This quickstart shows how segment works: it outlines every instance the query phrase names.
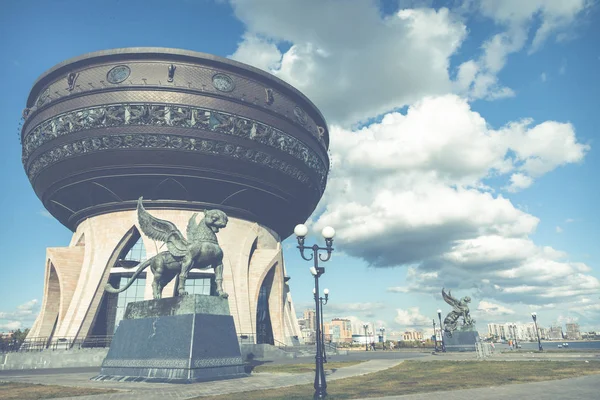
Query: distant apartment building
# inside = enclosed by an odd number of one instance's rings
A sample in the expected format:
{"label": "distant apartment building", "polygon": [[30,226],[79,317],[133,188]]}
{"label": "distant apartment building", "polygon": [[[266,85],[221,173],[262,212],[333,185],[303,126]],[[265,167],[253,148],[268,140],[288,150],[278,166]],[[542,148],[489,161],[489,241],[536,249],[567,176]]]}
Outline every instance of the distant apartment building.
{"label": "distant apartment building", "polygon": [[507,332],[505,324],[489,323],[488,326],[488,336],[491,337],[495,337],[501,339],[506,339],[507,337]]}
{"label": "distant apartment building", "polygon": [[350,343],[353,341],[352,336],[352,325],[350,320],[344,319],[335,318],[328,322],[324,322],[324,328],[325,340],[336,343],[340,343],[345,342]]}
{"label": "distant apartment building", "polygon": [[600,339],[600,332],[590,331],[588,332],[586,332],[582,333],[582,339],[591,340],[596,340]]}
{"label": "distant apartment building", "polygon": [[579,324],[575,323],[567,323],[566,326],[566,338],[576,340],[580,340],[581,338],[581,334],[579,326]]}
{"label": "distant apartment building", "polygon": [[[522,341],[537,341],[537,336],[534,322],[524,324],[520,323],[502,323],[504,324],[492,323],[488,323],[488,338],[496,338],[506,340],[516,339]],[[545,339],[545,328],[538,327],[541,339]]]}
{"label": "distant apartment building", "polygon": [[422,341],[423,339],[423,332],[419,331],[407,331],[403,333],[402,338],[403,336],[403,341]]}
{"label": "distant apartment building", "polygon": [[563,333],[562,326],[558,325],[552,325],[547,332],[547,336],[546,334],[548,340],[562,340],[563,338]]}
{"label": "distant apartment building", "polygon": [[306,343],[314,343],[315,341],[315,332],[314,330],[309,328],[309,320],[302,318],[298,318],[298,322],[302,339],[301,342]]}
{"label": "distant apartment building", "polygon": [[313,309],[306,309],[303,314],[303,318],[308,321],[307,322],[307,329],[315,331],[316,327],[316,311]]}

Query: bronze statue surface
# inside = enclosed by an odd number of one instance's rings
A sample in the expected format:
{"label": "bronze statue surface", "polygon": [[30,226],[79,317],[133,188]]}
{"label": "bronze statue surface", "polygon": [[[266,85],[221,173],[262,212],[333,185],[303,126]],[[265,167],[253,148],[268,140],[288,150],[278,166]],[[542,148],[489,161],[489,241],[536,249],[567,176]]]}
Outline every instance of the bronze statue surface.
{"label": "bronze statue surface", "polygon": [[126,285],[121,288],[115,289],[109,283],[105,287],[106,292],[119,293],[125,291],[149,265],[154,276],[152,286],[154,299],[161,299],[163,288],[177,276],[179,277],[177,289],[177,295],[181,296],[189,294],[185,291],[185,282],[192,267],[201,269],[214,268],[217,295],[226,299],[229,295],[224,292],[222,284],[223,278],[223,252],[218,243],[216,233],[227,225],[228,221],[227,215],[221,210],[207,210],[200,222],[196,223],[197,214],[195,212],[187,223],[187,240],[173,223],[165,220],[157,219],[144,209],[141,196],[138,201],[137,210],[140,227],[143,233],[152,239],[166,243],[168,251],[164,251],[141,263]]}
{"label": "bronze statue surface", "polygon": [[462,316],[463,320],[462,329],[474,327],[475,321],[471,318],[468,305],[471,301],[471,297],[466,296],[459,300],[451,295],[451,290],[449,290],[447,294],[442,288],[442,296],[446,303],[452,306],[453,310],[448,314],[444,320],[444,330],[451,338],[453,330],[454,332],[457,328],[458,322]]}

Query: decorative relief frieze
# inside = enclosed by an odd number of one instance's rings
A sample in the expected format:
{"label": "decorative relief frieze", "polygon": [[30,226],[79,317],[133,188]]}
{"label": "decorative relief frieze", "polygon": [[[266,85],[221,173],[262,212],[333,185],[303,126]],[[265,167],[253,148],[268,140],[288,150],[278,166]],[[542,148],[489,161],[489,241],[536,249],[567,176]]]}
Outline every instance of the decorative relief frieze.
{"label": "decorative relief frieze", "polygon": [[235,88],[235,84],[232,78],[228,75],[222,73],[218,73],[213,75],[212,79],[213,85],[217,90],[224,92],[232,92]]}
{"label": "decorative relief frieze", "polygon": [[46,88],[39,96],[36,102],[36,107],[38,107],[38,108],[45,104],[49,99],[50,95],[50,91],[49,88]]}
{"label": "decorative relief frieze", "polygon": [[[42,122],[32,129],[23,141],[23,163],[25,164],[33,151],[42,145],[58,137],[85,130],[97,128],[141,125],[146,126],[166,126],[199,129],[242,138],[260,143],[288,154],[300,160],[319,175],[320,185],[324,189],[327,170],[320,158],[311,149],[298,139],[275,128],[257,121],[236,115],[208,109],[175,105],[147,104],[114,104],[75,110],[61,114]],[[34,169],[33,164],[40,159],[41,155],[30,166],[30,177],[38,172],[31,173]],[[162,135],[153,135],[141,134],[141,137],[158,137]],[[81,146],[86,139],[81,139],[79,142]],[[122,137],[123,135],[113,135],[109,137]],[[138,137],[139,135],[125,135]]]}
{"label": "decorative relief frieze", "polygon": [[297,105],[294,109],[294,114],[298,123],[300,123],[302,125],[306,125],[308,121],[308,117],[304,110],[298,106]]}
{"label": "decorative relief frieze", "polygon": [[[123,368],[183,368],[181,369],[189,368],[189,359],[105,359],[102,364],[102,367]],[[219,367],[244,365],[243,361],[241,357],[224,357],[220,358],[209,358],[197,359],[192,362],[192,368],[198,368]]]}
{"label": "decorative relief frieze", "polygon": [[274,94],[273,89],[269,88],[265,88],[265,96],[266,94],[265,103],[268,105],[272,105],[274,102]]}
{"label": "decorative relief frieze", "polygon": [[78,73],[72,72],[68,74],[67,79],[68,86],[67,90],[70,92],[72,92],[74,90],[77,79],[79,75]]}
{"label": "decorative relief frieze", "polygon": [[175,73],[176,67],[174,64],[170,64],[170,65],[168,68],[168,75],[167,82],[171,83],[173,82]]}
{"label": "decorative relief frieze", "polygon": [[[277,170],[309,186],[314,186],[308,176],[297,168],[264,152],[222,141],[203,139],[198,139],[193,137],[158,134],[115,134],[81,139],[70,142],[51,149],[41,154],[32,161],[27,172],[29,179],[33,180],[44,168],[66,159],[84,154],[117,149],[167,149],[198,152],[199,153],[229,157],[255,163]],[[318,190],[323,191],[325,186],[322,178]]]}
{"label": "decorative relief frieze", "polygon": [[102,364],[102,367],[123,368],[188,368],[189,364],[189,359],[105,359]]}
{"label": "decorative relief frieze", "polygon": [[[67,75],[66,82],[68,86],[64,87],[64,80],[54,82],[49,85],[46,90],[42,91],[31,110],[33,115],[39,109],[63,97],[76,93],[110,89],[117,85],[122,85],[130,77],[132,70],[130,66],[122,64],[112,67],[106,74],[107,85],[103,79],[96,87],[96,82],[88,82],[89,87],[76,84],[79,79],[79,73],[72,72]],[[305,110],[299,106],[289,103],[290,98],[283,102],[285,106],[277,108],[270,107],[276,102],[276,93],[273,88],[265,87],[265,100],[262,106],[290,119],[301,126],[317,139],[322,146],[326,146],[323,136],[318,134],[319,127],[315,125],[315,121],[310,118]],[[214,88],[227,97],[239,98],[235,93],[236,81],[248,78],[233,77],[220,71],[213,75],[211,80]],[[167,83],[173,84],[177,67],[173,64],[167,64]],[[205,85],[201,85],[192,78],[186,88],[202,92],[206,89]],[[161,81],[147,82],[143,77],[143,86],[162,86]],[[263,86],[259,82],[248,80],[254,85]],[[277,100],[282,105],[280,98],[287,97],[280,95]],[[133,86],[134,82],[128,81]],[[141,85],[141,81],[135,83]]]}
{"label": "decorative relief frieze", "polygon": [[125,65],[119,65],[112,68],[107,74],[107,82],[114,84],[118,84],[126,80],[130,75],[131,71],[129,67]]}
{"label": "decorative relief frieze", "polygon": [[232,366],[236,366],[243,365],[244,363],[241,357],[225,357],[221,358],[207,358],[197,359],[193,361],[193,368],[204,368],[217,367]]}

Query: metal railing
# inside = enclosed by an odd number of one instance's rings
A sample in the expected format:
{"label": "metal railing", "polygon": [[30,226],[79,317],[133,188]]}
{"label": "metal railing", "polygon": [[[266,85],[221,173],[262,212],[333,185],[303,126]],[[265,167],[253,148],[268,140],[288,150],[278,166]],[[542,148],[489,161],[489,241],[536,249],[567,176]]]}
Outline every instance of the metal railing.
{"label": "metal railing", "polygon": [[274,345],[280,349],[284,351],[288,351],[287,350],[288,345],[284,343],[274,339]]}
{"label": "metal railing", "polygon": [[[243,344],[256,344],[255,339],[255,335],[253,334],[245,333],[242,333],[238,334],[238,341],[240,345]],[[288,351],[294,346],[290,346],[280,341],[273,339],[273,345],[278,348],[285,351]]]}
{"label": "metal railing", "polygon": [[476,343],[476,350],[477,358],[480,359],[484,359],[493,355],[495,351],[495,347],[492,343],[484,342],[480,340],[479,339]]}
{"label": "metal railing", "polygon": [[21,343],[8,343],[0,346],[0,352],[28,352],[48,350],[65,350],[72,349],[95,348],[105,348],[110,346],[113,336],[88,336],[87,338],[65,337],[35,337],[27,338]]}
{"label": "metal railing", "polygon": [[240,345],[243,344],[255,344],[255,337],[253,333],[242,333],[238,334],[238,341]]}
{"label": "metal railing", "polygon": [[324,343],[324,348],[325,346],[326,351],[329,350],[335,352],[337,355],[338,351],[338,348],[337,343],[333,342],[327,342],[329,343]]}

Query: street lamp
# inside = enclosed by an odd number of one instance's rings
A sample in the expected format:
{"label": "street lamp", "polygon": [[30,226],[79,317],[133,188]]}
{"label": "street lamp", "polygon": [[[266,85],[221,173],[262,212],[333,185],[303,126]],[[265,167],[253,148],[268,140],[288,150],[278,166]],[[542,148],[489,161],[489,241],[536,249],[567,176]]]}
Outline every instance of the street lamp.
{"label": "street lamp", "polygon": [[368,325],[366,324],[363,325],[363,326],[365,334],[365,351],[368,351],[368,343],[367,345],[368,341],[367,332]]}
{"label": "street lamp", "polygon": [[315,296],[315,302],[318,301],[320,302],[321,312],[321,318],[320,322],[321,326],[321,339],[323,354],[323,362],[325,363],[327,362],[324,335],[323,306],[327,304],[329,292],[329,289],[324,289],[324,297],[318,297],[317,294],[316,289],[313,288],[314,298]]}
{"label": "street lamp", "polygon": [[537,314],[536,312],[532,312],[531,315],[534,322],[536,332],[538,341],[538,347],[539,351],[543,351],[543,348],[541,344],[540,336],[537,324]]}
{"label": "street lamp", "polygon": [[512,326],[513,330],[513,334],[515,345],[515,349],[519,350],[518,349],[517,332],[516,328],[517,328],[516,324],[513,324]]}
{"label": "street lamp", "polygon": [[385,344],[384,335],[385,329],[384,327],[380,327],[380,329],[379,329],[381,333],[382,349],[384,350],[386,349]]}
{"label": "street lamp", "polygon": [[436,326],[435,319],[432,319],[433,326],[434,340],[434,351],[438,352],[437,351],[437,343]]}
{"label": "street lamp", "polygon": [[[335,230],[330,227],[326,227],[321,231],[322,235],[325,239],[326,247],[319,247],[318,245],[308,246],[304,246],[305,237],[308,232],[308,228],[304,224],[300,224],[295,227],[294,232],[297,235],[298,247],[302,258],[307,261],[313,261],[314,265],[310,269],[311,273],[315,278],[315,300],[319,291],[319,277],[326,272],[324,267],[319,267],[318,261],[326,262],[331,258],[333,238],[335,235]],[[321,340],[321,325],[317,322],[316,342],[317,346],[315,359],[316,365],[314,384],[315,391],[314,396],[315,399],[323,398],[327,397],[326,388],[327,387],[323,365],[323,352]],[[319,301],[315,301],[316,306],[316,320],[321,321],[321,311]],[[307,248],[313,251],[309,258],[304,253]],[[326,251],[327,255],[323,258],[319,251]]]}
{"label": "street lamp", "polygon": [[441,338],[442,352],[446,352],[444,337],[444,332],[441,317],[441,309],[438,309],[437,312],[439,320],[440,327],[441,333]]}

